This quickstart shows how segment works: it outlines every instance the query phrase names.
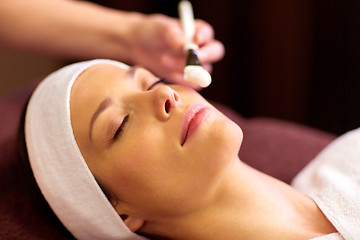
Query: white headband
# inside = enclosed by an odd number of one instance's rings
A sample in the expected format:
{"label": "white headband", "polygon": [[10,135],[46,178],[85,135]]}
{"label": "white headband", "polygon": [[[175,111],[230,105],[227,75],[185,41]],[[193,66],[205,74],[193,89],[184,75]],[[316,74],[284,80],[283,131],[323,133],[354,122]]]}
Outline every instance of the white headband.
{"label": "white headband", "polygon": [[74,82],[83,71],[94,65],[104,63],[111,64],[123,68],[130,67],[117,61],[98,59],[69,65],[53,73],[41,82],[33,94],[28,105],[25,123],[25,135],[30,163],[36,180],[43,195],[57,216],[68,230],[78,239],[95,239],[142,240],[147,239],[130,231],[107,199],[89,169],[79,149],[74,137],[70,117],[70,93]]}

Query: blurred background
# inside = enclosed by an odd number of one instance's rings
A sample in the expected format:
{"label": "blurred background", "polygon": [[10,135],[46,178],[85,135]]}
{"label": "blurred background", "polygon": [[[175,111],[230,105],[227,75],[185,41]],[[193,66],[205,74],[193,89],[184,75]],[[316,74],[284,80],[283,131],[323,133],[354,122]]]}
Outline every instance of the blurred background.
{"label": "blurred background", "polygon": [[[214,26],[217,39],[224,43],[226,50],[225,58],[214,66],[212,85],[201,92],[205,97],[230,106],[245,117],[268,116],[296,122],[338,134],[360,126],[360,5],[360,1],[320,0],[313,1],[309,0],[196,0],[192,1],[195,17],[203,19]],[[15,50],[0,48],[0,72],[1,76],[0,95],[3,95],[34,79],[39,79],[71,60],[20,52]],[[130,1],[108,0],[92,2],[115,8],[146,13],[160,13],[177,17],[177,0],[134,0]]]}

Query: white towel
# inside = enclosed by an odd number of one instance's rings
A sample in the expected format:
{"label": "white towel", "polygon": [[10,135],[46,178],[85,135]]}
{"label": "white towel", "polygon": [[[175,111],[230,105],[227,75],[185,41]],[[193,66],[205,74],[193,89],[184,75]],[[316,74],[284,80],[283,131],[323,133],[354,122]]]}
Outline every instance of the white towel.
{"label": "white towel", "polygon": [[317,204],[324,214],[339,232],[345,240],[360,240],[360,128],[345,134],[337,139],[328,146],[307,166],[297,175],[292,184],[295,188],[311,197]]}
{"label": "white towel", "polygon": [[36,180],[42,193],[57,216],[68,230],[78,239],[90,240],[95,239],[141,240],[146,239],[133,233],[127,228],[102,191],[91,173],[77,145],[74,137],[70,119],[70,94],[73,83],[84,70],[96,64],[107,63],[123,68],[128,68],[127,65],[115,61],[105,60],[91,60],[93,61],[82,62],[67,66],[49,75],[37,88],[31,97],[26,115],[25,128],[25,134],[30,163]]}
{"label": "white towel", "polygon": [[334,233],[330,234],[314,238],[310,239],[311,240],[344,240],[344,238],[338,233]]}

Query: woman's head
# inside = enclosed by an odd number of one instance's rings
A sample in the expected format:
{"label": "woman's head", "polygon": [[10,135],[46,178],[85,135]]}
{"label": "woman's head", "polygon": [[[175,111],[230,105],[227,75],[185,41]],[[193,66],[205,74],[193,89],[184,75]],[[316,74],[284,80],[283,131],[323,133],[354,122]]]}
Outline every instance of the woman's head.
{"label": "woman's head", "polygon": [[[241,130],[214,108],[196,92],[185,87],[160,83],[158,78],[146,70],[138,67],[129,68],[120,63],[102,60],[95,60],[74,65],[60,71],[49,77],[53,82],[57,80],[60,87],[52,83],[37,90],[29,106],[43,104],[43,107],[33,107],[27,119],[26,132],[30,158],[35,175],[41,187],[47,184],[48,179],[42,180],[52,166],[48,166],[37,176],[38,168],[43,168],[44,162],[31,159],[47,156],[52,154],[57,165],[53,169],[57,184],[62,185],[62,177],[67,178],[60,193],[66,190],[67,180],[70,185],[66,194],[76,195],[76,199],[67,200],[67,195],[60,196],[57,187],[45,187],[44,194],[61,221],[74,233],[70,226],[75,221],[63,216],[64,204],[68,204],[67,208],[83,208],[84,212],[90,206],[96,209],[101,202],[110,213],[103,213],[100,217],[109,214],[112,222],[117,217],[116,224],[109,224],[114,228],[123,228],[119,214],[128,217],[125,221],[132,230],[137,230],[146,221],[155,221],[162,218],[184,214],[197,208],[208,201],[225,171],[232,156],[236,155],[241,141]],[[46,145],[53,139],[47,152],[30,153],[38,151],[38,131],[49,131],[42,144]],[[91,174],[92,173],[103,188],[114,208],[104,203],[105,196],[101,195]],[[41,117],[41,126],[33,126],[36,119]],[[81,227],[87,228],[100,223],[91,223]],[[82,202],[83,206],[78,205],[78,197],[83,197]],[[53,100],[39,100],[44,95]],[[62,168],[64,175],[59,175],[58,167]],[[93,202],[94,195],[102,200]],[[58,78],[71,79],[66,83]],[[50,92],[62,92],[59,96]],[[92,215],[100,214],[94,209]],[[92,231],[80,230],[88,234]],[[73,188],[75,184],[82,189]],[[94,192],[90,196],[87,191]],[[84,221],[85,217],[76,221]],[[62,202],[57,207],[57,201]],[[37,114],[40,110],[42,115]]]}

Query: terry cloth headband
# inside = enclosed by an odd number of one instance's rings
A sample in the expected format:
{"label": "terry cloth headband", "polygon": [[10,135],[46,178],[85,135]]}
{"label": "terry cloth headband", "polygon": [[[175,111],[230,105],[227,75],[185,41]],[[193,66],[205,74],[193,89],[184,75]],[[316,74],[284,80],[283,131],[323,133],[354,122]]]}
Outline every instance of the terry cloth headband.
{"label": "terry cloth headband", "polygon": [[54,212],[67,229],[78,239],[135,240],[142,240],[147,239],[134,233],[129,230],[102,191],[88,167],[74,138],[70,115],[70,94],[74,82],[83,71],[97,64],[109,64],[124,68],[130,68],[126,65],[115,61],[98,59],[73,64],[56,71],[43,80],[34,92],[29,102],[25,122],[25,136],[31,167],[40,190]]}

